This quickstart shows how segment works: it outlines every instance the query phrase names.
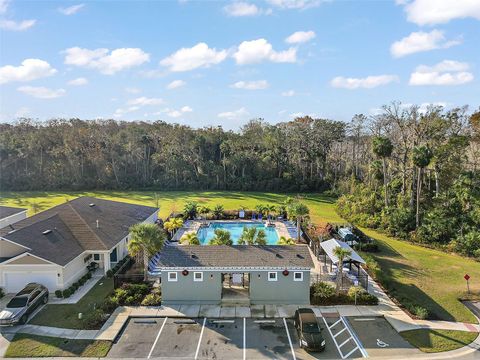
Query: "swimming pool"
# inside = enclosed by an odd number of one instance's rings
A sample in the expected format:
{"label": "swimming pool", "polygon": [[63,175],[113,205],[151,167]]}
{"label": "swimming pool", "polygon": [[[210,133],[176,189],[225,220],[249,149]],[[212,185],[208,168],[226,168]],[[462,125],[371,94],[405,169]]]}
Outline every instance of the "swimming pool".
{"label": "swimming pool", "polygon": [[229,231],[234,244],[236,244],[242,233],[244,227],[250,228],[254,227],[260,230],[264,230],[266,234],[267,244],[269,245],[273,245],[277,244],[279,238],[277,232],[274,227],[266,227],[263,223],[249,222],[211,222],[208,227],[203,227],[198,230],[197,236],[199,240],[202,245],[207,245],[211,239],[215,237],[214,231],[217,229],[223,229]]}

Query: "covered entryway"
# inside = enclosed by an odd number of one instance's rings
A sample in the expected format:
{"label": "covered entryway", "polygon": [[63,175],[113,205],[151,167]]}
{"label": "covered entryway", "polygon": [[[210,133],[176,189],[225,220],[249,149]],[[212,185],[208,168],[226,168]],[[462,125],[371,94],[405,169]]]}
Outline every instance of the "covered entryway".
{"label": "covered entryway", "polygon": [[4,279],[5,289],[7,293],[15,293],[23,289],[26,284],[33,282],[38,283],[47,287],[52,292],[58,289],[57,280],[57,273],[49,271],[48,272],[34,271],[36,272],[26,271],[21,272],[13,271],[11,272],[4,272]]}
{"label": "covered entryway", "polygon": [[222,297],[221,302],[227,304],[243,304],[248,305],[250,302],[250,296],[249,292],[250,284],[250,273],[222,273]]}

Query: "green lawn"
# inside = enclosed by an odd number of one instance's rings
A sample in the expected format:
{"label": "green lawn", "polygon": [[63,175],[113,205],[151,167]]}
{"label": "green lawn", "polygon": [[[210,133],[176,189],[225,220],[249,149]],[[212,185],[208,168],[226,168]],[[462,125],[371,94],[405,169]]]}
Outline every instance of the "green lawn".
{"label": "green lawn", "polygon": [[111,341],[76,340],[52,337],[39,336],[28,334],[16,334],[13,340],[10,344],[6,352],[5,357],[105,357],[110,349],[111,345]]}
{"label": "green lawn", "polygon": [[479,334],[465,331],[439,330],[421,329],[419,330],[413,330],[400,333],[404,338],[423,352],[430,353],[449,351],[457,349],[467,345],[474,341]]}
{"label": "green lawn", "polygon": [[78,319],[78,313],[88,314],[93,309],[94,305],[102,302],[113,290],[113,279],[109,278],[102,278],[97,283],[77,304],[49,304],[32,319],[31,319],[30,324],[75,329],[83,329],[82,321]]}
{"label": "green lawn", "polygon": [[466,290],[466,284],[463,276],[467,273],[471,276],[470,287],[473,292],[480,292],[480,263],[473,260],[431,249],[418,246],[402,241],[396,240],[372,230],[362,229],[365,233],[378,241],[381,249],[379,253],[374,255],[388,281],[392,282],[396,293],[402,296],[410,298],[416,303],[428,309],[435,318],[448,321],[456,321],[476,323],[476,319],[473,315],[458,299]]}
{"label": "green lawn", "polygon": [[[471,287],[474,292],[480,293],[480,263],[457,256],[428,249],[393,239],[372,230],[364,230],[368,234],[378,240],[382,250],[379,254],[375,256],[387,278],[394,283],[397,293],[403,296],[412,298],[438,318],[443,320],[476,322],[474,316],[457,299],[465,290],[464,274],[468,272],[472,278]],[[244,192],[209,191],[205,192],[158,192],[161,217],[165,217],[173,211],[181,211],[185,202],[189,200],[194,200],[209,206],[221,204],[227,209],[237,209],[241,206],[251,208],[260,203],[278,204],[284,201],[287,196],[283,194],[252,192]],[[86,195],[115,200],[155,206],[154,191],[101,191],[97,192],[1,192],[0,204],[30,208],[29,214],[32,214],[32,204],[36,204],[40,211],[78,196]],[[333,199],[317,194],[307,194],[304,199],[310,210],[312,221],[316,223],[327,222],[339,223],[344,222],[335,211]],[[48,318],[42,314],[36,321],[48,322]],[[74,318],[64,322],[75,324]]]}

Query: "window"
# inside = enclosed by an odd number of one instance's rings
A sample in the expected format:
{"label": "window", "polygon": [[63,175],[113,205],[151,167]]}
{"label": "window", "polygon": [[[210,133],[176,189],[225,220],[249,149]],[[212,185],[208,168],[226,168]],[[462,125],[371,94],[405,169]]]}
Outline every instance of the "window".
{"label": "window", "polygon": [[203,272],[194,272],[194,280],[195,282],[199,282],[203,281]]}
{"label": "window", "polygon": [[277,281],[277,272],[268,272],[268,281]]}
{"label": "window", "polygon": [[93,257],[94,261],[99,261],[100,259],[100,254],[94,254]]}
{"label": "window", "polygon": [[175,272],[168,272],[168,281],[174,282],[178,280],[177,277],[177,273]]}
{"label": "window", "polygon": [[294,272],[294,281],[303,281],[303,272]]}

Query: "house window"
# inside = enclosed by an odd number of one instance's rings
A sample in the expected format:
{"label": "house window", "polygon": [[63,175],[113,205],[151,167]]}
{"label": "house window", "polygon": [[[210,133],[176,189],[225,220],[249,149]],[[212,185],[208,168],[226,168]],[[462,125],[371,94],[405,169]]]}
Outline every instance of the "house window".
{"label": "house window", "polygon": [[93,257],[94,261],[100,261],[100,254],[94,254]]}
{"label": "house window", "polygon": [[168,272],[168,281],[174,282],[178,281],[177,274],[177,272]]}
{"label": "house window", "polygon": [[199,282],[203,281],[203,272],[194,272],[194,280],[195,282]]}
{"label": "house window", "polygon": [[294,272],[294,281],[303,281],[303,272]]}
{"label": "house window", "polygon": [[268,281],[277,281],[277,272],[268,272]]}

